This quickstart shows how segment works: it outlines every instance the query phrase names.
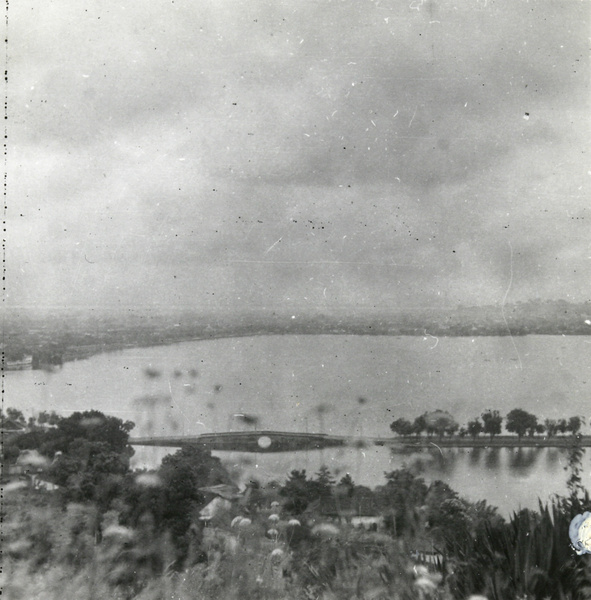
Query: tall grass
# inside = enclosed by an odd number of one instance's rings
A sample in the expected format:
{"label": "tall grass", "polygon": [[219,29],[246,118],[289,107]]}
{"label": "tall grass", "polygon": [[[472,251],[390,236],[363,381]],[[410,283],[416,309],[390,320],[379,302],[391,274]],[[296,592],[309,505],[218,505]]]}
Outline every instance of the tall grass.
{"label": "tall grass", "polygon": [[[263,514],[244,529],[236,530],[230,527],[204,528],[198,552],[183,570],[171,569],[176,554],[166,534],[156,533],[147,522],[132,529],[119,525],[116,510],[98,517],[93,505],[69,504],[64,510],[56,503],[47,503],[48,496],[30,489],[12,493],[5,507],[4,552],[1,584],[4,598],[11,600],[219,600],[223,599],[238,600],[324,600],[357,598],[370,600],[451,599],[440,574],[415,566],[404,543],[382,533],[357,531],[345,525],[318,526],[314,528],[289,524],[286,518],[277,523],[278,535],[270,539],[266,535],[268,515]],[[97,537],[97,518],[102,535]]]}

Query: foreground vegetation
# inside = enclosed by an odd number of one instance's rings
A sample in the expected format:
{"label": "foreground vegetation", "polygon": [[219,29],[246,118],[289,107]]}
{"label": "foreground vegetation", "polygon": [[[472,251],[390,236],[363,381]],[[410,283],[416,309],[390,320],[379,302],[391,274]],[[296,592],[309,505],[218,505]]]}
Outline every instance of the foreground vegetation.
{"label": "foreground vegetation", "polygon": [[[441,480],[429,484],[406,467],[386,474],[384,483],[373,490],[356,484],[348,474],[336,481],[325,466],[311,478],[304,470],[292,470],[285,482],[251,483],[240,493],[219,461],[200,448],[187,447],[165,458],[157,471],[130,472],[128,435],[134,425],[92,410],[64,418],[48,415],[45,426],[5,440],[3,450],[4,464],[11,462],[25,471],[5,482],[2,509],[3,526],[2,587],[4,598],[146,599],[354,599],[466,599],[477,594],[491,600],[544,599],[579,599],[591,597],[591,567],[589,555],[578,556],[569,545],[568,528],[572,517],[591,508],[591,500],[581,481],[582,449],[573,444],[568,463],[568,494],[536,510],[521,510],[506,521],[486,502],[469,503]],[[60,487],[53,491],[29,485],[31,474]],[[355,517],[365,516],[364,527],[356,526]]]}

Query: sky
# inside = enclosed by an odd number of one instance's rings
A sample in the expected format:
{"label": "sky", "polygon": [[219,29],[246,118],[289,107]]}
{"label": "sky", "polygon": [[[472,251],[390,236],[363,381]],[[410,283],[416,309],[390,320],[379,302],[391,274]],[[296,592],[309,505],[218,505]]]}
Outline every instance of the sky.
{"label": "sky", "polygon": [[511,303],[535,298],[591,301],[590,169],[589,4],[578,0],[272,0],[167,0],[102,2],[97,0],[21,0],[8,5],[8,107],[6,305],[36,307],[191,308],[224,312],[258,309],[319,312]]}

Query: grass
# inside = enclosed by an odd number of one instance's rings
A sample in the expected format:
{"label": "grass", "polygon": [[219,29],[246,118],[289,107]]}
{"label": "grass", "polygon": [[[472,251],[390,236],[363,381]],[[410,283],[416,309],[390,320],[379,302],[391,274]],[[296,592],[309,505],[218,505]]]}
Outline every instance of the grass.
{"label": "grass", "polygon": [[6,493],[3,505],[3,563],[0,585],[6,600],[426,600],[465,600],[477,592],[489,600],[580,600],[591,597],[591,556],[576,556],[568,544],[568,527],[572,515],[586,507],[561,500],[535,511],[525,510],[514,514],[508,523],[486,518],[477,532],[450,547],[440,568],[421,566],[411,559],[411,551],[418,542],[428,540],[428,533],[397,538],[382,532],[366,532],[343,524],[289,525],[287,515],[274,525],[278,533],[268,537],[268,518],[271,510],[264,509],[247,524],[231,526],[229,522],[201,530],[189,550],[185,569],[174,570],[175,552],[168,533],[155,531],[149,520],[141,520],[134,529],[121,526],[115,509],[100,516],[92,504],[69,504],[64,507],[45,492],[25,489]]}
{"label": "grass", "polygon": [[174,553],[167,534],[157,534],[149,530],[149,525],[132,530],[118,525],[116,513],[112,511],[102,516],[102,540],[97,544],[96,528],[98,515],[92,505],[70,504],[64,509],[57,503],[47,502],[50,497],[41,492],[23,490],[9,494],[4,506],[4,548],[1,587],[6,600],[174,600],[247,600],[304,600],[354,598],[373,600],[406,600],[422,598],[450,599],[440,574],[430,572],[425,568],[416,569],[405,543],[384,534],[359,531],[343,525],[312,529],[288,524],[286,518],[277,524],[278,534],[271,539],[266,536],[268,514],[264,514],[242,529],[225,526],[203,529],[200,546],[193,555],[190,566],[179,572],[173,571]]}

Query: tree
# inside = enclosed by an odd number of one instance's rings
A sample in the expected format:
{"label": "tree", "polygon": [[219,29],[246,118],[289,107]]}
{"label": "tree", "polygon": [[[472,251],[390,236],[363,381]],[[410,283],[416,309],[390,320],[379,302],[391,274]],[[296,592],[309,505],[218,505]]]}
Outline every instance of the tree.
{"label": "tree", "polygon": [[96,410],[81,412],[76,412],[66,418],[62,418],[57,425],[63,445],[55,450],[67,451],[67,444],[71,441],[77,439],[84,439],[91,442],[106,442],[114,451],[123,451],[128,445],[129,434],[135,425],[130,421],[124,422],[116,417],[108,416]]}
{"label": "tree", "polygon": [[567,419],[558,419],[556,428],[557,432],[563,434],[567,432],[568,430],[568,424],[566,420]]}
{"label": "tree", "polygon": [[423,479],[414,475],[407,469],[403,468],[385,474],[387,484],[376,490],[377,497],[381,504],[384,511],[390,512],[389,521],[395,535],[402,535],[407,533],[416,534],[421,521],[418,508],[424,504],[427,493],[427,487]]}
{"label": "tree", "polygon": [[[54,459],[49,470],[49,474],[55,483],[65,488],[65,499],[72,501],[99,501],[99,508],[106,508],[116,490],[115,482],[128,472],[130,459],[134,452],[128,442],[133,423],[105,415],[98,411],[94,410],[81,413],[74,413],[67,418],[57,418],[57,427],[47,429],[38,427],[13,439],[10,444],[21,450],[25,449],[36,450],[47,457]],[[42,420],[51,420],[52,415],[45,415]]]}
{"label": "tree", "polygon": [[329,488],[333,486],[336,482],[326,465],[322,465],[319,470],[316,474],[316,482],[322,486]]}
{"label": "tree", "polygon": [[399,506],[405,506],[410,503],[414,506],[420,506],[424,503],[427,492],[427,487],[423,479],[414,475],[407,468],[401,468],[385,474],[387,484],[381,488],[387,490],[385,496],[389,504]]}
{"label": "tree", "polygon": [[533,418],[531,420],[530,425],[528,428],[528,434],[531,438],[532,437],[537,433],[542,433],[546,430],[545,429],[542,423],[541,426],[541,431],[538,431],[540,426],[540,424],[538,424],[538,420],[536,416],[532,415]]}
{"label": "tree", "polygon": [[492,410],[488,409],[490,410],[485,411],[481,416],[483,423],[483,432],[491,436],[491,441],[494,437],[494,436],[501,433],[502,417],[498,410]]}
{"label": "tree", "polygon": [[580,430],[582,426],[582,421],[581,417],[577,416],[574,416],[569,419],[566,429],[566,430],[571,432],[575,436]]}
{"label": "tree", "polygon": [[425,414],[421,415],[414,420],[413,425],[413,431],[416,435],[420,435],[423,431],[426,431],[427,427],[425,416],[426,412]]}
{"label": "tree", "polygon": [[336,495],[345,496],[351,497],[355,490],[355,484],[350,474],[346,473],[341,479],[338,483],[335,491]]}
{"label": "tree", "polygon": [[284,486],[280,490],[280,495],[288,499],[285,508],[293,514],[300,514],[304,512],[310,502],[318,498],[317,487],[313,481],[308,480],[306,470],[299,470],[293,469],[289,475]]}
{"label": "tree", "polygon": [[186,537],[193,516],[205,503],[205,495],[199,488],[226,483],[230,483],[230,478],[222,466],[219,458],[212,457],[210,452],[196,446],[185,446],[174,454],[166,456],[163,460],[159,472],[165,492],[165,504],[162,519],[162,524],[172,535],[173,541],[183,549],[188,541]]}
{"label": "tree", "polygon": [[40,425],[44,425],[48,423],[49,419],[49,413],[46,412],[48,411],[42,411],[38,414],[37,421]]}
{"label": "tree", "polygon": [[465,544],[470,535],[470,521],[467,514],[467,505],[450,486],[441,481],[434,481],[429,487],[425,502],[427,509],[427,517],[430,527],[431,534],[439,544],[443,545],[451,552]]}
{"label": "tree", "polygon": [[184,446],[175,453],[165,457],[155,477],[157,484],[148,486],[139,483],[129,475],[126,479],[124,489],[124,500],[127,508],[122,516],[123,523],[135,527],[148,517],[158,533],[167,533],[172,541],[176,554],[175,567],[180,567],[188,556],[193,536],[194,524],[197,520],[198,513],[208,499],[205,492],[199,488],[231,483],[230,477],[223,467],[219,458],[211,456],[211,452],[195,446]]}
{"label": "tree", "polygon": [[448,411],[436,410],[422,414],[428,435],[435,433],[441,438],[446,434],[452,435],[459,429],[459,425]]}
{"label": "tree", "polygon": [[355,486],[354,482],[350,474],[346,473],[340,480],[338,485],[353,487]]}
{"label": "tree", "polygon": [[133,427],[133,423],[125,423],[114,417],[108,417],[97,411],[89,411],[85,413],[75,413],[66,419],[61,420],[57,428],[48,430],[43,434],[47,441],[41,445],[41,450],[50,455],[56,455],[50,469],[50,474],[56,483],[66,488],[66,498],[71,501],[96,501],[100,510],[107,510],[110,503],[119,492],[118,484],[128,472],[133,449],[128,444],[128,431]]}
{"label": "tree", "polygon": [[537,423],[537,417],[534,415],[522,409],[514,409],[507,414],[505,427],[507,431],[517,434],[519,439],[527,432],[531,435],[535,434],[535,430]]}
{"label": "tree", "polygon": [[49,415],[48,421],[47,421],[49,425],[55,426],[58,425],[62,418],[62,417],[55,412],[56,411],[52,411]]}
{"label": "tree", "polygon": [[456,422],[451,423],[446,429],[446,433],[450,436],[452,436],[460,430],[460,425]]}
{"label": "tree", "polygon": [[431,525],[434,525],[436,521],[439,521],[440,508],[443,501],[451,499],[458,499],[459,497],[457,493],[446,483],[439,480],[434,480],[429,486],[425,500],[425,504],[427,508],[427,516]]}
{"label": "tree", "polygon": [[467,431],[470,436],[475,439],[483,430],[483,425],[479,419],[475,418],[474,420],[468,422],[467,427]]}
{"label": "tree", "polygon": [[410,435],[416,430],[411,422],[403,418],[399,418],[391,423],[390,428],[393,432],[399,435],[404,436]]}
{"label": "tree", "polygon": [[20,410],[10,407],[6,408],[6,419],[14,421],[22,425],[26,425],[26,419],[24,415]]}
{"label": "tree", "polygon": [[316,474],[316,478],[313,482],[314,486],[316,489],[315,493],[320,497],[325,498],[331,494],[331,491],[336,482],[326,465],[322,465],[319,470]]}
{"label": "tree", "polygon": [[38,414],[37,421],[39,425],[50,425],[54,426],[58,424],[62,417],[60,417],[54,410],[50,413],[43,411]]}
{"label": "tree", "polygon": [[557,434],[558,427],[558,423],[556,420],[550,419],[545,419],[544,423],[548,437],[552,437]]}

